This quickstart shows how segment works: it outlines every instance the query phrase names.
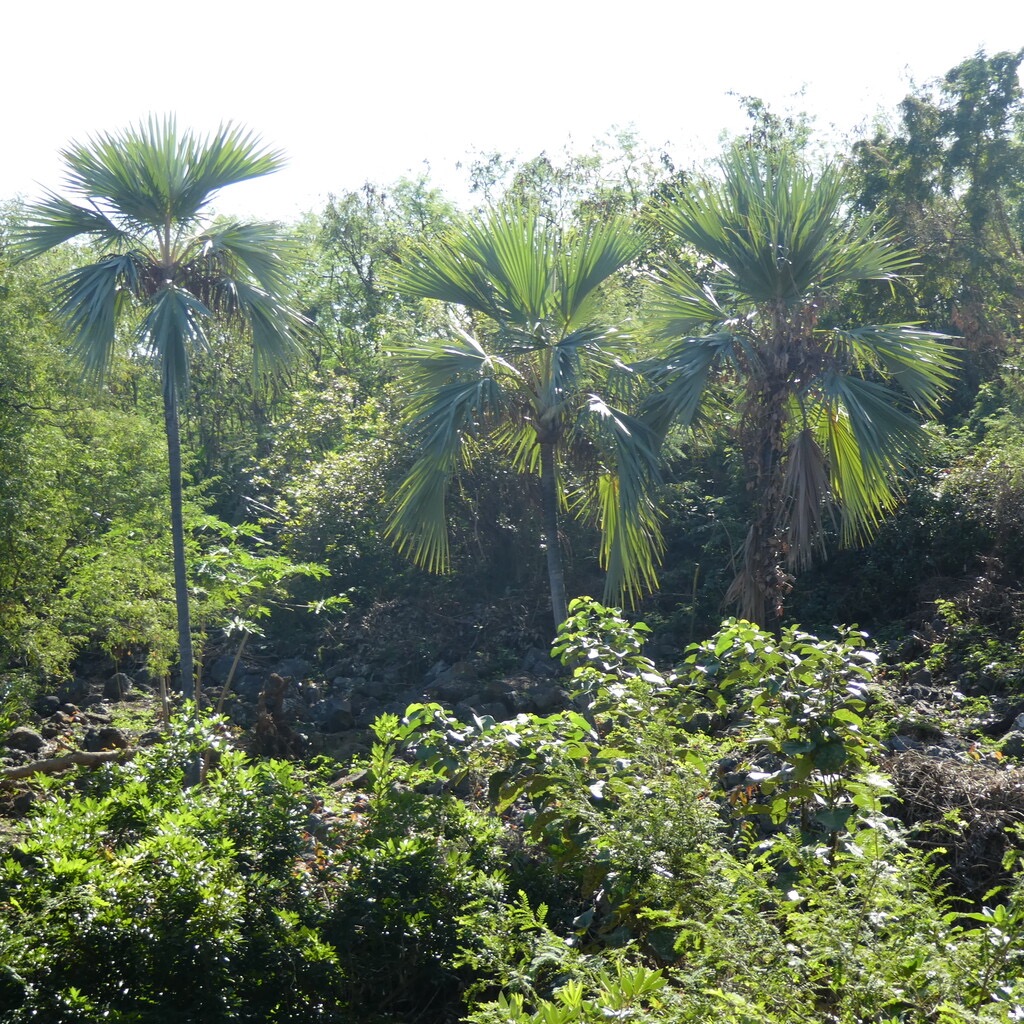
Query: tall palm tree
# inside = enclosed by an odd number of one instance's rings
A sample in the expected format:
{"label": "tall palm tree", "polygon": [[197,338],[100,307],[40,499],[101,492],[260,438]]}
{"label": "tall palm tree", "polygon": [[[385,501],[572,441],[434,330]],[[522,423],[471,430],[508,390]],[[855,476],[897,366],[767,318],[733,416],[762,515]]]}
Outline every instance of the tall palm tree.
{"label": "tall palm tree", "polygon": [[[540,474],[541,524],[555,624],[565,620],[567,607],[558,531],[559,512],[569,501],[578,512],[593,515],[602,530],[601,563],[607,570],[606,597],[634,597],[654,584],[661,537],[649,491],[657,472],[657,446],[647,427],[599,392],[616,376],[625,381],[624,337],[602,318],[601,286],[639,254],[642,239],[627,221],[615,218],[563,227],[523,207],[506,204],[414,248],[393,273],[394,283],[406,295],[437,299],[453,307],[451,337],[410,346],[398,355],[412,390],[407,415],[420,440],[421,453],[398,492],[389,531],[398,548],[432,571],[445,571],[449,557],[445,502],[450,480],[470,454],[469,439],[489,434],[517,471]],[[585,452],[589,469],[567,495],[561,463]]]}
{"label": "tall palm tree", "polygon": [[757,623],[780,618],[793,574],[822,552],[828,520],[838,521],[843,543],[863,541],[898,499],[900,474],[921,455],[927,438],[921,420],[934,416],[954,373],[955,361],[947,338],[907,324],[836,327],[837,300],[851,283],[873,280],[893,283],[914,261],[871,220],[851,221],[844,207],[846,187],[842,168],[828,165],[815,174],[790,153],[761,154],[739,146],[720,160],[720,175],[692,183],[653,214],[656,224],[704,269],[695,276],[676,258],[658,273],[650,317],[662,347],[648,368],[659,389],[647,401],[646,418],[662,434],[673,421],[692,426],[712,401],[731,404],[754,505],[740,568],[726,598]]}
{"label": "tall palm tree", "polygon": [[68,199],[52,191],[28,209],[15,241],[20,258],[29,259],[75,238],[91,242],[90,262],[56,279],[55,310],[71,337],[73,350],[88,373],[102,379],[115,353],[119,321],[126,321],[136,346],[159,363],[168,450],[172,537],[180,671],[186,692],[195,684],[184,541],[179,403],[188,388],[190,355],[210,346],[209,326],[216,320],[241,324],[251,335],[257,368],[274,366],[297,351],[307,322],[286,304],[290,286],[285,255],[289,244],[276,226],[209,219],[209,203],[223,187],[270,173],[283,166],[281,153],[264,148],[256,136],[229,124],[206,138],[178,130],[171,116],[70,145],[62,152]]}

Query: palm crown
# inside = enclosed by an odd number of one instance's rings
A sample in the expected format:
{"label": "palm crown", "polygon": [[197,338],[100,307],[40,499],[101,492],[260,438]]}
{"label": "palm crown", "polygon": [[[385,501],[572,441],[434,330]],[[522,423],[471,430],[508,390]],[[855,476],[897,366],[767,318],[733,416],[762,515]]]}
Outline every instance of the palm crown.
{"label": "palm crown", "polygon": [[911,267],[914,259],[868,220],[852,223],[844,214],[845,179],[841,169],[827,166],[815,175],[787,153],[767,157],[739,147],[721,160],[721,178],[705,179],[685,189],[653,215],[660,226],[707,261],[700,281],[677,259],[658,272],[651,318],[662,348],[648,368],[660,389],[648,399],[646,416],[662,433],[673,420],[691,426],[714,398],[716,381],[733,382],[734,411],[755,503],[741,569],[728,595],[748,618],[759,620],[780,615],[791,571],[806,566],[823,547],[828,511],[838,514],[842,540],[850,544],[867,536],[897,499],[902,471],[920,456],[926,439],[921,420],[935,414],[956,366],[947,338],[903,324],[845,328],[829,324],[843,286],[866,280],[892,282]]}
{"label": "palm crown", "polygon": [[593,221],[565,229],[524,208],[506,205],[475,221],[465,221],[439,239],[417,246],[394,272],[394,284],[407,294],[440,300],[469,314],[453,321],[450,338],[410,346],[398,354],[411,387],[407,419],[421,441],[421,455],[399,490],[389,530],[400,548],[431,570],[444,571],[449,560],[445,503],[450,479],[468,455],[467,439],[487,432],[518,470],[540,472],[545,538],[554,615],[559,622],[566,613],[557,538],[557,510],[567,499],[558,470],[559,461],[586,451],[588,468],[571,495],[576,511],[594,514],[602,528],[601,558],[608,571],[607,592],[634,595],[654,583],[654,567],[660,543],[649,487],[656,474],[656,447],[647,427],[599,393],[600,387],[629,374],[619,357],[624,339],[601,317],[600,286],[638,255],[639,234],[624,220]]}
{"label": "palm crown", "polygon": [[76,350],[88,370],[102,374],[111,359],[118,320],[133,299],[146,310],[136,335],[160,361],[164,382],[186,383],[190,346],[207,346],[206,324],[215,314],[226,315],[249,327],[257,360],[276,362],[295,352],[305,322],[282,301],[290,289],[284,254],[291,243],[272,225],[230,222],[209,226],[208,206],[222,187],[276,171],[284,164],[280,153],[261,149],[257,137],[236,128],[223,128],[209,140],[179,132],[169,117],[71,146],[62,153],[66,166],[65,185],[73,199],[52,193],[26,211],[26,223],[16,238],[22,256],[35,256],[71,239],[86,238],[96,246],[100,258],[61,277],[57,283],[57,308],[74,338]]}

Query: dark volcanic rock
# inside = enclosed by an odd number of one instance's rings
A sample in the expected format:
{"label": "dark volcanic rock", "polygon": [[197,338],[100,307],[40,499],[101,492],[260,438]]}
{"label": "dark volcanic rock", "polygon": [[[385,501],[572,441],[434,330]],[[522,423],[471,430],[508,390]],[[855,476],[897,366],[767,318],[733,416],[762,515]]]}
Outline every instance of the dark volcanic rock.
{"label": "dark volcanic rock", "polygon": [[5,739],[5,745],[12,749],[21,750],[33,753],[38,752],[45,744],[45,739],[40,733],[28,727],[21,726],[12,730]]}
{"label": "dark volcanic rock", "polygon": [[60,712],[61,700],[56,694],[45,694],[39,696],[34,703],[33,708],[39,714],[45,717],[49,717]]}
{"label": "dark volcanic rock", "polygon": [[117,672],[104,682],[103,697],[109,700],[120,701],[125,699],[132,690],[134,685],[134,680],[128,675],[122,672]]}
{"label": "dark volcanic rock", "polygon": [[355,723],[355,716],[351,700],[346,698],[333,697],[313,705],[310,709],[310,717],[315,726],[323,732],[332,733],[342,732],[353,728]]}
{"label": "dark volcanic rock", "polygon": [[85,751],[92,752],[113,749],[127,749],[130,745],[128,739],[121,730],[111,726],[105,726],[100,728],[91,728],[86,731],[83,738],[82,746]]}

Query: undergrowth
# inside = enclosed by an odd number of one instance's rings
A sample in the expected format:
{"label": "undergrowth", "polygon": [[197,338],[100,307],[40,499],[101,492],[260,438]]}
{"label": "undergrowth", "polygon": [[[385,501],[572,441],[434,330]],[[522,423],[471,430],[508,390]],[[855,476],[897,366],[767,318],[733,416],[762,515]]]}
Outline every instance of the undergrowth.
{"label": "undergrowth", "polygon": [[[601,1021],[790,1024],[795,1021],[865,1024],[998,1022],[1024,1019],[1024,905],[1019,880],[970,907],[948,896],[943,871],[890,814],[892,788],[879,766],[873,652],[855,631],[827,641],[790,629],[777,638],[732,619],[708,642],[688,648],[675,671],[660,670],[643,653],[644,629],[591,601],[575,601],[555,650],[575,671],[577,705],[556,715],[458,721],[436,703],[377,719],[373,753],[361,763],[314,773],[290,763],[248,760],[229,747],[221,725],[177,726],[168,740],[123,765],[43,786],[37,812],[0,862],[0,1020],[6,1023],[186,1021],[549,1024]],[[184,789],[182,769],[198,749],[214,752],[205,785]]]}

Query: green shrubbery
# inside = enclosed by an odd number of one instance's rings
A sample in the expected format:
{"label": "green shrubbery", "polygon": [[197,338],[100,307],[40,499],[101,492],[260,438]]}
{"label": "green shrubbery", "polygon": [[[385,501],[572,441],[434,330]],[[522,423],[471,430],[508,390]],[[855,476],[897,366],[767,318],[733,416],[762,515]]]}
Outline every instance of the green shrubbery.
{"label": "green shrubbery", "polygon": [[974,908],[945,897],[942,874],[886,813],[887,786],[877,767],[871,652],[856,632],[826,642],[791,629],[777,639],[742,621],[729,621],[712,641],[690,647],[676,672],[661,672],[642,652],[643,629],[590,601],[575,602],[555,650],[575,669],[577,707],[554,715],[459,723],[438,705],[422,704],[378,719],[372,755],[330,786],[288,764],[250,761],[220,748],[205,785],[183,791],[181,769],[197,746],[224,748],[215,723],[178,732],[131,763],[48,788],[38,812],[0,866],[0,1021],[29,1021],[471,1021],[475,1024],[565,1024],[613,1019],[640,1022],[954,1022],[1019,1020],[1024,1013],[1024,908],[1019,885]]}

